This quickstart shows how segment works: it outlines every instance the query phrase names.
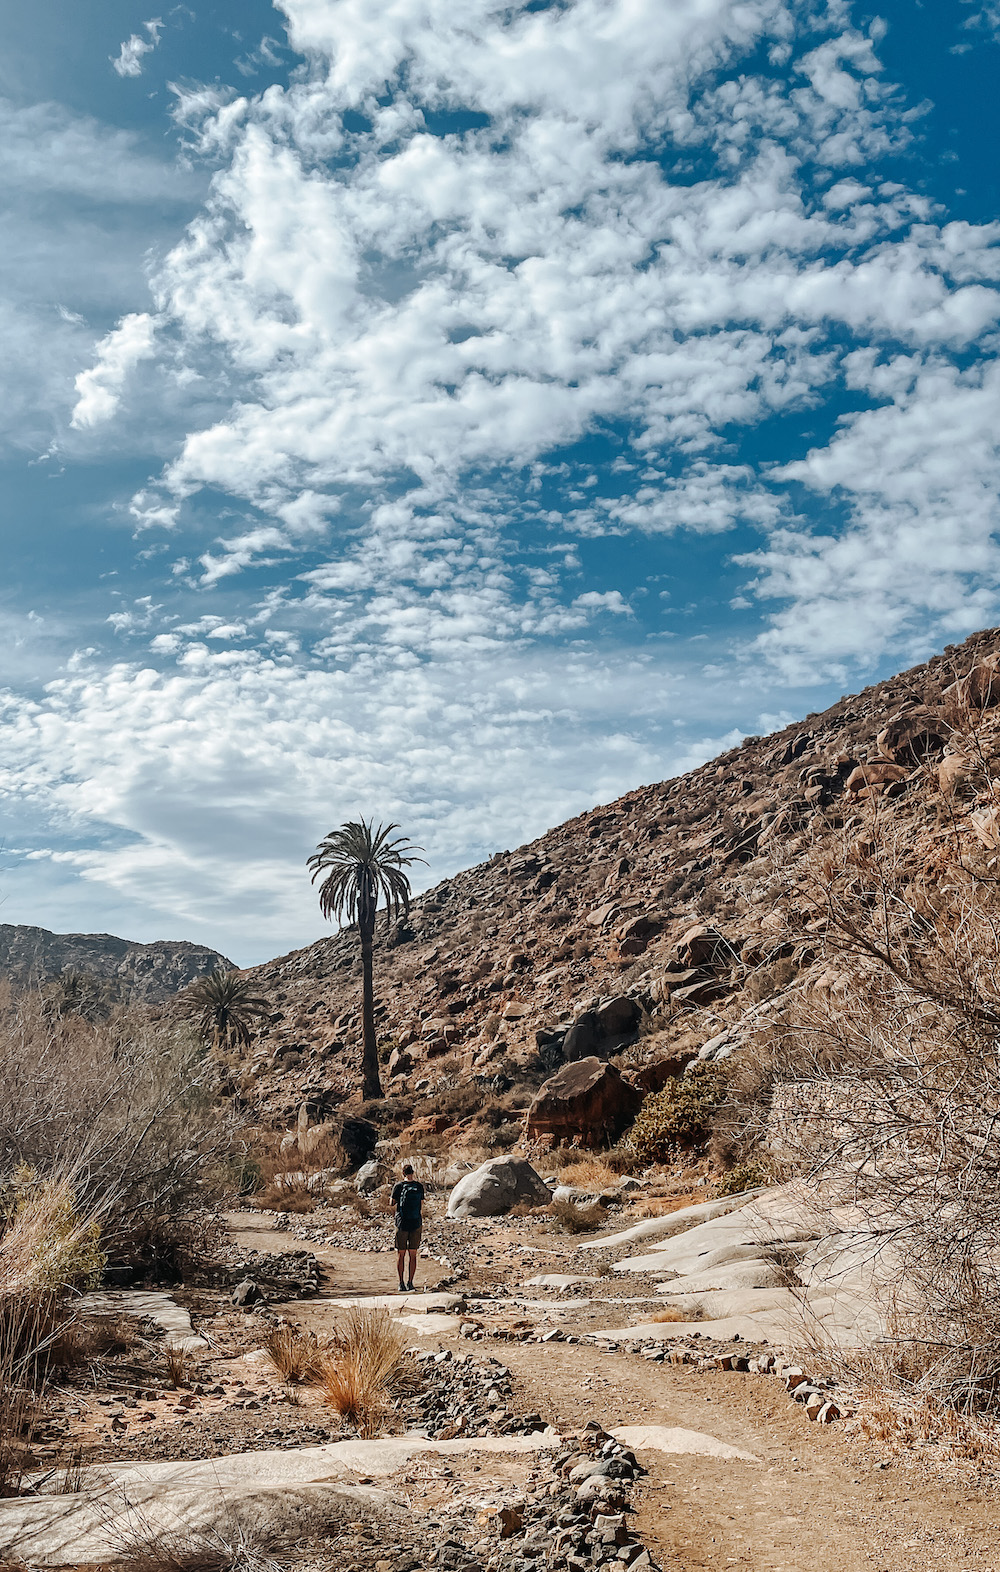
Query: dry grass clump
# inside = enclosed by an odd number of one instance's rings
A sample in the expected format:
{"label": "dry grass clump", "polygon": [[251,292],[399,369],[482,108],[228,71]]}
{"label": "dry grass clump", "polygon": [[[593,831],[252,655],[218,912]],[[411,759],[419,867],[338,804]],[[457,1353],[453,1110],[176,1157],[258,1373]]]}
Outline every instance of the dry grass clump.
{"label": "dry grass clump", "polygon": [[237,1524],[224,1533],[213,1530],[205,1532],[184,1530],[157,1532],[146,1526],[141,1516],[134,1513],[136,1520],[124,1536],[120,1554],[101,1572],[283,1572],[283,1565],[269,1554],[272,1542],[258,1533]]}
{"label": "dry grass clump", "polygon": [[0,1495],[16,1490],[31,1455],[30,1449],[58,1341],[70,1316],[65,1301],[69,1289],[91,1286],[100,1276],[105,1260],[98,1247],[99,1230],[96,1221],[76,1208],[70,1178],[39,1180],[34,1171],[21,1164],[0,1192],[0,1409]]}
{"label": "dry grass clump", "polygon": [[289,1386],[321,1380],[328,1357],[328,1350],[312,1333],[301,1331],[289,1325],[284,1325],[271,1330],[264,1339],[263,1347],[276,1371]]}
{"label": "dry grass clump", "polygon": [[686,1309],[676,1306],[670,1306],[652,1315],[649,1319],[654,1323],[678,1323],[697,1322],[705,1319],[704,1312],[698,1307]]}
{"label": "dry grass clump", "polygon": [[604,1225],[607,1219],[607,1210],[595,1202],[585,1206],[579,1206],[569,1201],[557,1200],[548,1205],[547,1212],[556,1224],[565,1231],[573,1234],[595,1231]]}
{"label": "dry grass clump", "polygon": [[192,1363],[189,1351],[181,1345],[169,1344],[165,1351],[165,1360],[167,1376],[172,1386],[177,1390],[189,1383]]}
{"label": "dry grass clump", "polygon": [[639,1219],[664,1216],[695,1204],[706,1198],[704,1193],[690,1192],[685,1194],[670,1196],[647,1196],[637,1202],[634,1209],[634,1215]]}
{"label": "dry grass clump", "polygon": [[614,1188],[617,1184],[620,1176],[604,1159],[596,1157],[574,1155],[571,1161],[559,1163],[559,1175],[560,1183],[579,1189],[600,1191]]}
{"label": "dry grass clump", "polygon": [[381,1433],[390,1404],[392,1386],[399,1373],[405,1354],[405,1341],[401,1330],[385,1309],[365,1309],[359,1307],[351,1310],[344,1328],[336,1337],[333,1351],[327,1357],[319,1374],[323,1399],[366,1438]]}

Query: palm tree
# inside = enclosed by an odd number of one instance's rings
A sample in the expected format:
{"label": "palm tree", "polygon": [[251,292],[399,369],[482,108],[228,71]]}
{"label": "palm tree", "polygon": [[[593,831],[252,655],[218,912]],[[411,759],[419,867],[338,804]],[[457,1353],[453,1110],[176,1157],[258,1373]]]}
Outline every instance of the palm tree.
{"label": "palm tree", "polygon": [[411,855],[423,849],[408,842],[405,837],[388,838],[400,825],[392,823],[373,829],[373,820],[356,822],[348,821],[326,835],[306,864],[312,871],[312,883],[322,873],[326,874],[318,893],[323,916],[357,922],[361,945],[363,984],[362,1017],[363,1021],[362,1094],[364,1101],[382,1097],[374,1019],[373,941],[378,900],[383,898],[388,918],[408,912],[411,888],[405,869],[425,859]]}
{"label": "palm tree", "polygon": [[246,1047],[249,1043],[254,1018],[267,1015],[271,1007],[267,1000],[255,994],[252,981],[237,971],[214,971],[199,978],[185,993],[190,1015],[195,1017],[199,1033],[217,1049],[224,1045],[228,1047]]}

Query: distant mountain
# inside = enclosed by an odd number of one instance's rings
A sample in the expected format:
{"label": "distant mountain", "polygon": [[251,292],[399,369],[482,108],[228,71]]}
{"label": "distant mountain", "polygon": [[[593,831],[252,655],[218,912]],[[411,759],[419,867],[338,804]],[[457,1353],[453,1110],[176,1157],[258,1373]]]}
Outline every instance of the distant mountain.
{"label": "distant mountain", "polygon": [[108,985],[107,992],[123,1002],[159,1003],[182,990],[199,977],[217,970],[234,970],[233,962],[212,949],[185,941],[156,941],[144,944],[105,934],[57,934],[35,926],[0,924],[0,975],[20,986],[37,985],[69,971],[98,979]]}

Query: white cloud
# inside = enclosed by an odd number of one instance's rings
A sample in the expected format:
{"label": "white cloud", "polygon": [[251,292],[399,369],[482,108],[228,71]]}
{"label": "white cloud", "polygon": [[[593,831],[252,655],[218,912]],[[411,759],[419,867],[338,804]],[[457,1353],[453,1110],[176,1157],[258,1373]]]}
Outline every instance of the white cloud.
{"label": "white cloud", "polygon": [[[24,823],[60,826],[66,872],[86,884],[91,928],[97,914],[132,912],[141,893],[143,931],[206,938],[243,963],[310,940],[323,929],[304,867],[306,857],[329,826],[363,809],[399,819],[430,851],[427,883],[500,847],[513,845],[593,803],[705,757],[724,745],[722,734],[705,736],[698,685],[688,693],[670,670],[624,652],[594,660],[570,650],[557,664],[514,650],[476,655],[466,646],[452,665],[363,665],[348,682],[343,672],[285,668],[247,651],[241,657],[188,642],[189,659],[165,674],[124,664],[102,671],[91,662],[78,676],[52,682],[42,700],[30,703],[0,694],[4,784]],[[644,722],[678,714],[691,717],[700,741],[653,742],[643,734]],[[23,887],[13,858],[4,874],[6,920],[19,921]],[[52,926],[60,921],[55,905],[45,910]]]}
{"label": "white cloud", "polygon": [[894,647],[918,655],[995,620],[1000,600],[1000,453],[995,436],[1000,425],[1000,367],[994,360],[963,372],[938,357],[899,358],[886,364],[860,354],[853,362],[853,379],[892,401],[849,418],[829,444],[778,472],[775,478],[799,482],[816,494],[846,499],[849,525],[836,534],[796,527],[775,530],[767,548],[747,560],[758,569],[757,594],[789,601],[757,642],[798,681],[811,670],[843,669],[861,651],[872,662]]}
{"label": "white cloud", "polygon": [[[763,0],[579,0],[531,11],[485,0],[283,0],[293,46],[309,54],[308,68],[255,97],[209,85],[176,90],[175,122],[215,172],[201,211],[153,268],[153,308],[124,316],[77,379],[74,425],[91,452],[141,427],[172,457],[130,503],[137,532],[166,528],[181,538],[161,610],[117,605],[111,624],[169,670],[103,669],[90,657],[31,704],[12,697],[3,712],[11,801],[72,829],[74,868],[108,903],[141,898],[179,930],[219,936],[238,957],[308,938],[316,928],[301,861],[324,828],[362,808],[399,817],[446,871],[624,788],[704,756],[765,702],[771,670],[785,683],[984,619],[995,592],[995,343],[1000,316],[998,227],[949,223],[926,198],[874,173],[912,134],[876,56],[877,30],[859,31],[841,0],[817,9]],[[774,610],[751,665],[735,670],[714,627],[667,646],[647,602],[599,536],[721,535],[742,526],[765,536],[744,595],[701,546],[724,601]],[[860,409],[796,464],[769,464],[774,416],[829,428],[828,402],[848,391]],[[676,623],[702,605],[678,582]],[[705,720],[707,652],[716,719]],[[690,684],[683,677],[697,640],[703,644]],[[770,708],[796,708],[784,686]]]}
{"label": "white cloud", "polygon": [[120,77],[139,77],[143,72],[143,57],[155,49],[159,41],[159,35],[163,25],[160,19],[148,21],[144,25],[146,36],[135,33],[121,44],[119,56],[111,58],[113,68]]}
{"label": "white cloud", "polygon": [[140,361],[150,358],[154,352],[154,322],[149,313],[130,313],[97,344],[97,360],[94,366],[78,374],[74,380],[78,397],[72,413],[71,424],[74,428],[83,429],[95,426],[110,419],[116,412],[128,374]]}

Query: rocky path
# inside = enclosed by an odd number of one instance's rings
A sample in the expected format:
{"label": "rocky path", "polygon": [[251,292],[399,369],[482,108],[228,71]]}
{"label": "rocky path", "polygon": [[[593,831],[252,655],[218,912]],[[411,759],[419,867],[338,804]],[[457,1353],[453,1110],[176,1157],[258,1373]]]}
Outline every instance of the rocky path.
{"label": "rocky path", "polygon": [[[320,1262],[319,1295],[271,1304],[265,1315],[218,1308],[229,1296],[189,1296],[199,1365],[217,1384],[174,1395],[175,1402],[122,1406],[85,1457],[115,1490],[173,1522],[200,1522],[206,1508],[268,1511],[271,1500],[303,1517],[340,1503],[341,1528],[319,1532],[313,1556],[297,1563],[313,1572],[407,1572],[428,1565],[451,1572],[545,1572],[553,1543],[561,1572],[654,1567],[666,1572],[821,1572],[944,1572],[957,1567],[1000,1572],[996,1532],[997,1494],[936,1473],[913,1452],[895,1460],[865,1451],[844,1424],[812,1425],[777,1380],[734,1371],[658,1362],[627,1342],[600,1341],[599,1328],[629,1325],[648,1302],[649,1285],[601,1271],[593,1254],[541,1226],[510,1224],[430,1234],[447,1261],[421,1261],[422,1294],[396,1296],[394,1252],[374,1249],[380,1234],[355,1237],[350,1229],[310,1245]],[[386,1303],[398,1314],[425,1375],[398,1415],[400,1433],[372,1443],[343,1439],[336,1418],[305,1388],[290,1402],[259,1346],[275,1315],[322,1334],[355,1302]],[[51,1484],[30,1499],[0,1503],[0,1556],[35,1545],[29,1566],[67,1566],[68,1546],[92,1565],[108,1535],[99,1494],[54,1495]],[[229,1219],[235,1247],[250,1266],[302,1254],[302,1240],[262,1218],[239,1214]],[[608,1506],[575,1498],[581,1447],[595,1461],[634,1456],[643,1469]],[[513,1538],[498,1537],[498,1513],[509,1510],[519,1522]],[[687,1334],[690,1349],[712,1350],[703,1330]]]}
{"label": "rocky path", "polygon": [[[754,1455],[755,1462],[716,1458],[702,1450],[671,1453],[634,1446],[648,1473],[634,1494],[638,1532],[665,1572],[752,1568],[754,1572],[940,1572],[957,1567],[1000,1572],[995,1496],[926,1475],[916,1466],[863,1459],[843,1428],[811,1426],[779,1385],[741,1374],[654,1364],[625,1349],[608,1354],[591,1342],[510,1343],[486,1340],[475,1351],[500,1357],[516,1378],[518,1407],[538,1411],[557,1427],[575,1431],[594,1419],[610,1432],[641,1425],[681,1429]],[[384,1293],[394,1281],[392,1253],[360,1255],[314,1247],[343,1292]],[[564,1331],[586,1338],[596,1315],[592,1301],[575,1312],[571,1301],[558,1320]],[[456,1318],[447,1329],[436,1315],[434,1337],[421,1337],[421,1346],[466,1351]],[[258,1229],[257,1249],[279,1250],[282,1235]],[[513,1287],[530,1256],[508,1263],[507,1282]],[[441,1276],[441,1267],[421,1261],[428,1287]],[[554,1244],[568,1263],[575,1253],[569,1241]],[[503,1274],[495,1249],[492,1276]],[[617,1292],[622,1286],[617,1280],[603,1291]]]}

